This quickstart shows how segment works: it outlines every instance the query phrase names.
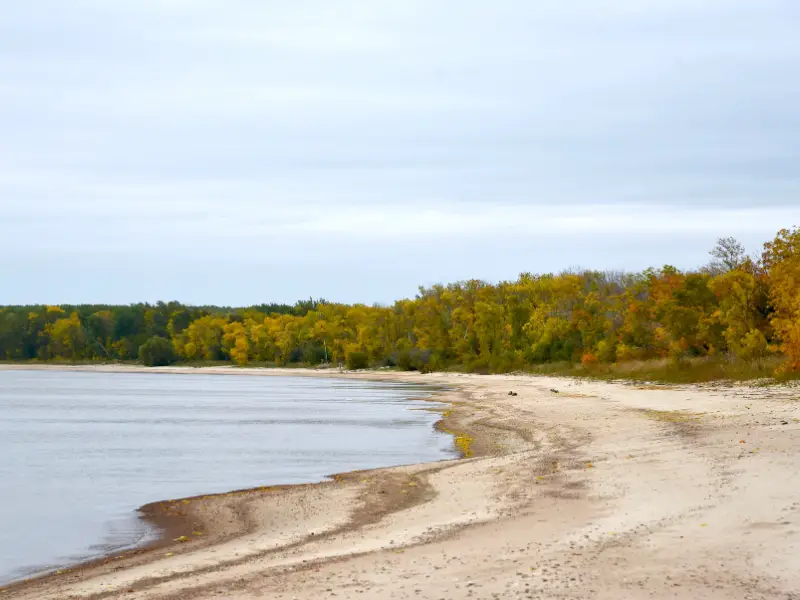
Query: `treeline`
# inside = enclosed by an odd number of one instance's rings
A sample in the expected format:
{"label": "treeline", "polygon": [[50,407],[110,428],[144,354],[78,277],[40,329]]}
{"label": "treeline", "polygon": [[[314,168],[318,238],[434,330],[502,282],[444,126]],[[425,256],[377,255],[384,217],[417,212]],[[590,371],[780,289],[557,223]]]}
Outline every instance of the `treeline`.
{"label": "treeline", "polygon": [[[10,306],[0,307],[0,360],[10,361],[49,360],[89,361],[116,360],[139,360],[141,347],[154,338],[172,339],[194,322],[205,317],[219,318],[228,321],[262,319],[268,315],[289,315],[301,318],[325,301],[300,301],[293,306],[284,304],[263,304],[244,309],[210,306],[187,306],[177,302],[151,304],[110,305]],[[224,360],[222,354],[215,353],[214,360]]]}
{"label": "treeline", "polygon": [[393,306],[348,305],[309,300],[295,305],[265,305],[240,309],[186,306],[175,302],[126,306],[71,306],[7,307],[0,309],[0,360],[141,360],[147,364],[168,364],[172,362],[229,361],[239,365],[345,363],[351,367],[387,365],[408,369],[433,370],[456,368],[502,372],[550,362],[615,363],[638,359],[722,356],[746,360],[770,356],[785,356],[784,370],[800,370],[800,229],[781,230],[757,258],[747,257],[741,245],[729,237],[718,242],[709,265],[688,273],[669,266],[633,274],[588,271],[541,275],[524,273],[515,281],[492,284],[475,280],[420,289],[416,298],[397,301]]}

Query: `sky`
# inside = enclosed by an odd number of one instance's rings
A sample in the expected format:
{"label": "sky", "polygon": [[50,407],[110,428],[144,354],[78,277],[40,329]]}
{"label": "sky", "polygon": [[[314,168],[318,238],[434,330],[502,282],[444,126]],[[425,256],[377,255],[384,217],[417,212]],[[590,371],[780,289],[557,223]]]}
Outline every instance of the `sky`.
{"label": "sky", "polygon": [[0,31],[0,303],[124,303],[173,299],[192,304],[245,305],[313,297],[345,302],[384,303],[415,295],[418,286],[474,278],[492,281],[514,279],[521,272],[556,272],[569,267],[636,270],[667,264],[689,269],[705,263],[717,237],[734,235],[753,253],[779,229],[800,223],[800,4],[792,0],[382,0],[4,0]]}

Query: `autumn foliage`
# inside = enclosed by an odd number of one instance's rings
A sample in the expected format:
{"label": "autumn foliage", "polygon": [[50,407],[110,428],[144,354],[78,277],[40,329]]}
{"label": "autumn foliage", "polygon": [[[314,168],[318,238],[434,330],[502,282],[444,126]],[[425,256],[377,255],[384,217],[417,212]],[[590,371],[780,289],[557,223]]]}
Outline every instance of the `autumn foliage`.
{"label": "autumn foliage", "polygon": [[354,367],[386,365],[408,369],[431,370],[450,368],[502,372],[556,361],[590,366],[658,358],[678,361],[693,357],[724,357],[746,360],[785,355],[785,370],[800,370],[800,229],[782,230],[764,249],[759,260],[748,259],[734,239],[721,240],[714,252],[715,261],[704,268],[687,272],[668,266],[635,274],[586,271],[536,275],[524,273],[517,280],[495,284],[472,280],[420,289],[415,298],[397,301],[391,306],[349,305],[310,301],[291,306],[269,305],[238,309],[185,306],[177,303],[124,306],[7,307],[0,309],[0,360],[139,360],[141,347],[146,353],[156,349],[173,358],[159,338],[168,344],[179,362],[228,361],[237,364],[349,364]]}
{"label": "autumn foliage", "polygon": [[768,273],[770,282],[769,293],[772,308],[771,321],[774,328],[776,340],[780,341],[781,349],[788,359],[786,367],[790,370],[800,370],[800,229],[795,228],[791,230],[781,230],[773,241],[765,244],[762,261]]}

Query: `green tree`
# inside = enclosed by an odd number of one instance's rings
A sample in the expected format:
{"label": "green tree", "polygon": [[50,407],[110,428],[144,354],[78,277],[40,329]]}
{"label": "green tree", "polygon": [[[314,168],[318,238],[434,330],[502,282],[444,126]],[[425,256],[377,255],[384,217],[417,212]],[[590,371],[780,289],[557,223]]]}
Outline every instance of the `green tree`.
{"label": "green tree", "polygon": [[359,370],[368,368],[369,364],[369,358],[367,353],[359,351],[353,351],[348,353],[346,360],[346,365],[349,370]]}
{"label": "green tree", "polygon": [[152,337],[139,348],[139,358],[144,365],[152,367],[157,366],[166,366],[175,362],[176,358],[176,354],[172,342],[168,339],[161,337]]}

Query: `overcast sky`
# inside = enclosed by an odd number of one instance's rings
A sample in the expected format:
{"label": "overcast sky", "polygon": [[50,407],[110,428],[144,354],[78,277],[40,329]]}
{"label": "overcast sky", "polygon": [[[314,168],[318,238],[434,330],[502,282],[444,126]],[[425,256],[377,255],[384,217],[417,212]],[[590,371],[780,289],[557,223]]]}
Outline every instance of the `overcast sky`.
{"label": "overcast sky", "polygon": [[638,269],[670,263],[685,268],[703,264],[717,236],[735,235],[753,252],[779,228],[800,223],[800,5],[794,0],[223,0],[4,0],[0,31],[0,304],[157,301],[239,305],[315,296],[341,301],[384,302],[415,295],[417,286],[468,278],[513,279],[522,271],[545,272],[575,266],[602,269]]}

